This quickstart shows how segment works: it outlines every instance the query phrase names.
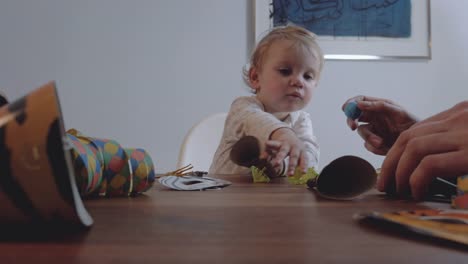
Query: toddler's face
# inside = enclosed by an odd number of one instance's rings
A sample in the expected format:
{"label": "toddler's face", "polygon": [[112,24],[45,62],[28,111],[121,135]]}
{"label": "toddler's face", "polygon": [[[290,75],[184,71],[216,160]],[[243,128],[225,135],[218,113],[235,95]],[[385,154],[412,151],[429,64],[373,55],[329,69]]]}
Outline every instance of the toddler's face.
{"label": "toddler's face", "polygon": [[254,69],[250,76],[253,88],[256,89],[256,96],[264,105],[266,111],[271,113],[280,112],[293,112],[304,108],[310,101],[314,90],[317,84],[319,72],[319,62],[309,50],[301,45],[288,40],[279,40],[272,44],[267,52],[260,70]]}

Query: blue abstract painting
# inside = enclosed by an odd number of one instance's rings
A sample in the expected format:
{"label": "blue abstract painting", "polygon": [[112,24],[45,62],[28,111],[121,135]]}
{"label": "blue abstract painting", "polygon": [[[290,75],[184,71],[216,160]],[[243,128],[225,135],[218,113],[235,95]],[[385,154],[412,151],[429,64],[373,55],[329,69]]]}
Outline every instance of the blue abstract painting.
{"label": "blue abstract painting", "polygon": [[274,26],[284,25],[292,22],[297,25],[302,26],[308,29],[318,35],[330,36],[376,37],[399,38],[407,38],[411,37],[411,0],[273,0],[271,16]]}

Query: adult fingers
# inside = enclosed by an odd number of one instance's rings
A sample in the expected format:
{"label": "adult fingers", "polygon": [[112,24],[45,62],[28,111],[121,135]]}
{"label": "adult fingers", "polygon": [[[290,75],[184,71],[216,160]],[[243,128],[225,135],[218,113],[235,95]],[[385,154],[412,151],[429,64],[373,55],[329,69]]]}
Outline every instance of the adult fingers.
{"label": "adult fingers", "polygon": [[444,111],[434,115],[420,122],[422,124],[429,122],[440,121],[450,117],[454,115],[458,112],[468,110],[468,101],[464,101],[460,103],[459,103],[452,107]]}
{"label": "adult fingers", "polygon": [[348,103],[354,101],[360,101],[364,99],[365,97],[366,96],[359,95],[357,96],[352,97],[345,101],[345,102],[342,106],[342,107],[343,112],[345,108]]}
{"label": "adult fingers", "polygon": [[[358,106],[364,113],[366,112],[383,113],[387,115],[392,116],[401,114],[401,113],[405,111],[399,106],[387,100],[381,100],[377,101],[360,101],[358,102]],[[364,114],[363,117],[363,121],[365,120],[366,114]]]}
{"label": "adult fingers", "polygon": [[365,125],[360,125],[357,129],[358,134],[368,143],[374,147],[375,148],[381,148],[383,145],[383,139],[374,133],[372,129],[372,125],[370,124],[363,124]]}
{"label": "adult fingers", "polygon": [[412,139],[421,136],[435,133],[439,133],[444,131],[444,125],[440,123],[428,123],[424,125],[413,127],[401,133],[393,145],[389,150],[385,159],[382,165],[381,172],[381,176],[377,184],[377,188],[381,191],[385,191],[387,188],[391,188],[393,180],[392,180],[395,176],[398,164],[405,149],[408,142]]}
{"label": "adult fingers", "polygon": [[367,101],[372,102],[381,101],[389,103],[394,104],[392,101],[387,99],[383,98],[368,96],[361,96],[361,100],[359,101]]}
{"label": "adult fingers", "polygon": [[355,130],[358,126],[358,121],[356,120],[352,120],[354,119],[347,118],[347,121],[346,119],[348,127],[352,128],[351,129],[351,130]]}
{"label": "adult fingers", "polygon": [[412,139],[408,142],[400,159],[395,172],[396,182],[396,189],[398,193],[408,193],[410,186],[410,177],[417,167],[426,156],[454,151],[457,149],[457,138],[447,136],[447,133],[436,133],[420,136]]}
{"label": "adult fingers", "polygon": [[352,101],[357,101],[355,102],[364,101],[368,101],[373,102],[378,101],[382,101],[390,103],[394,104],[393,103],[393,102],[387,99],[375,97],[370,96],[358,95],[353,97],[352,97],[347,100],[346,101],[342,106],[343,111],[346,105],[346,104]]}
{"label": "adult fingers", "polygon": [[410,180],[410,184],[413,197],[418,200],[422,199],[426,193],[429,185],[436,177],[451,178],[468,174],[468,170],[467,166],[468,162],[468,153],[465,151],[455,151],[453,152],[443,153],[426,156],[419,164],[411,176]]}
{"label": "adult fingers", "polygon": [[369,151],[377,155],[382,155],[382,156],[386,154],[387,153],[388,149],[384,147],[382,148],[377,148],[372,145],[368,142],[365,142],[364,147]]}

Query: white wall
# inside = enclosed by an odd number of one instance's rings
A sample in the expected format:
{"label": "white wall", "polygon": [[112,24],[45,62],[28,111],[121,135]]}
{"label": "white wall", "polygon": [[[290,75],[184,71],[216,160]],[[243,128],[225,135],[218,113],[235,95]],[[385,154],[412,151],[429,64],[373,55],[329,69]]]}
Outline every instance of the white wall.
{"label": "white wall", "polygon": [[[241,68],[246,62],[253,39],[250,1],[210,0],[82,0],[78,1],[50,0],[5,0],[0,3],[0,86],[11,99],[19,97],[50,80],[57,81],[66,127],[76,128],[89,135],[116,139],[125,146],[142,147],[148,150],[160,172],[174,169],[180,145],[185,134],[196,121],[213,112],[226,111],[234,97],[249,94],[241,78]],[[327,61],[319,88],[308,110],[312,115],[316,132],[322,147],[321,166],[342,155],[352,154],[364,157],[379,168],[382,158],[366,152],[359,137],[347,129],[344,116],[340,108],[346,98],[359,94],[364,94],[390,98],[402,104],[419,116],[424,117],[449,107],[461,100],[468,99],[467,75],[468,65],[468,33],[463,27],[468,21],[464,14],[468,7],[468,1],[452,0],[431,0],[433,60],[426,62],[371,62]]]}

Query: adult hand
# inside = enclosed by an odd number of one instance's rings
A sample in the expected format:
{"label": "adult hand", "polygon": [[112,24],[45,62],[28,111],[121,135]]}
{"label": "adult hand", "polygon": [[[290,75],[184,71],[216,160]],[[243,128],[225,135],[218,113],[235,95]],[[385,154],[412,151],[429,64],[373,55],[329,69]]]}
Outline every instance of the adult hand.
{"label": "adult hand", "polygon": [[285,158],[289,156],[289,163],[286,171],[288,175],[293,175],[297,166],[299,166],[302,172],[306,172],[310,165],[308,155],[305,146],[292,129],[288,128],[281,128],[274,131],[270,136],[270,140],[266,142],[266,151],[272,158],[271,163],[275,169],[282,165]]}
{"label": "adult hand", "polygon": [[376,187],[381,191],[391,192],[395,191],[400,194],[405,194],[411,191],[412,196],[416,199],[422,199],[427,191],[428,186],[436,177],[447,178],[452,178],[463,175],[468,174],[468,100],[456,105],[450,109],[433,116],[418,123],[400,134],[394,145],[388,152],[381,169],[381,174]]}
{"label": "adult hand", "polygon": [[[398,137],[402,131],[404,131],[417,122],[417,119],[400,106],[389,100],[366,96],[357,96],[347,100],[342,107],[343,110],[349,101],[356,101],[358,107],[362,112],[361,116],[355,120],[348,118],[347,121],[348,126],[353,130],[357,130],[358,134],[365,140],[365,148],[371,152],[380,155],[385,155]],[[365,124],[360,124],[361,121]]]}

